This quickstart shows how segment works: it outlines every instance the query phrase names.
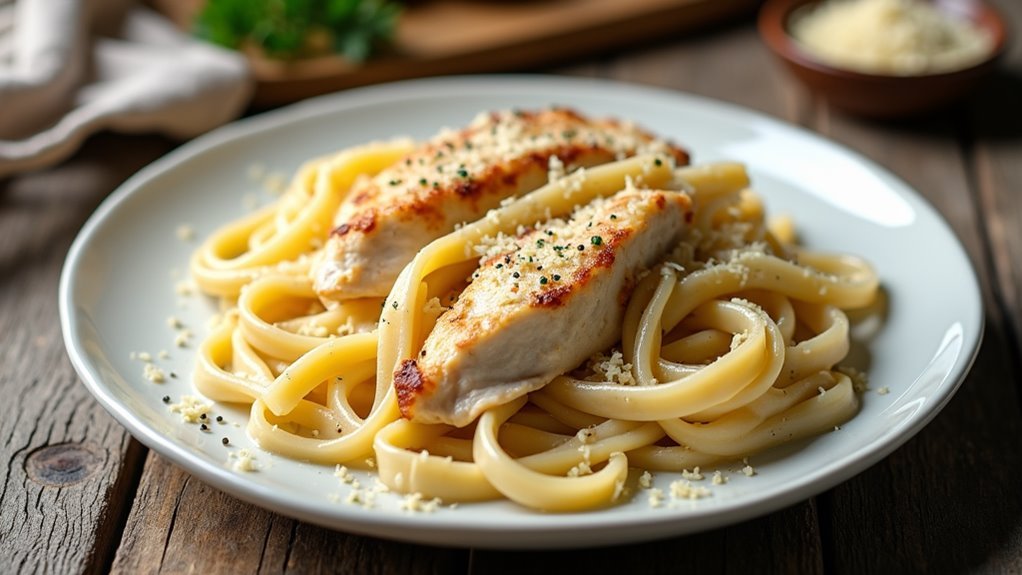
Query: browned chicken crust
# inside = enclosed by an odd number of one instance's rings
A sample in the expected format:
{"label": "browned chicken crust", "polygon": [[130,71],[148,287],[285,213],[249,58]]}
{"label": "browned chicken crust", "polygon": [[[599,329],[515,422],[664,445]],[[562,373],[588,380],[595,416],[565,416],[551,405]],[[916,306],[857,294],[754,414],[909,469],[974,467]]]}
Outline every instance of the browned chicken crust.
{"label": "browned chicken crust", "polygon": [[374,177],[358,181],[340,208],[323,257],[313,270],[316,291],[325,301],[385,296],[400,272],[422,246],[451,231],[459,223],[477,220],[506,198],[528,193],[547,183],[549,176],[642,153],[663,153],[680,165],[688,163],[688,154],[679,147],[658,139],[631,124],[612,119],[589,119],[570,109],[554,108],[535,111],[510,111],[482,114],[467,129],[443,132],[401,161]]}
{"label": "browned chicken crust", "polygon": [[487,408],[507,402],[538,388],[619,340],[624,310],[637,277],[674,245],[691,212],[689,197],[679,192],[629,190],[579,209],[569,222],[556,221],[513,238],[497,240],[454,305],[439,317],[418,358],[406,360],[393,377],[402,414],[417,421],[467,425]]}

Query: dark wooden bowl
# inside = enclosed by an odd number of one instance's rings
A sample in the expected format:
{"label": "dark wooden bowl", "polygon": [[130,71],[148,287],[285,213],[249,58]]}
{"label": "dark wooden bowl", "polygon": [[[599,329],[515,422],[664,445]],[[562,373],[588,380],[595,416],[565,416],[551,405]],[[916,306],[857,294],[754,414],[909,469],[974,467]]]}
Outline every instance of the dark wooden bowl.
{"label": "dark wooden bowl", "polygon": [[810,4],[817,4],[820,0],[768,0],[761,9],[758,20],[759,32],[768,47],[783,60],[796,77],[835,106],[851,113],[874,118],[892,118],[923,114],[947,105],[963,97],[992,69],[1005,50],[1007,33],[1003,18],[998,12],[981,0],[934,0],[937,7],[959,17],[967,18],[989,33],[993,40],[992,50],[986,59],[970,67],[947,72],[912,76],[869,74],[835,67],[825,63],[799,45],[789,32],[790,18],[796,10]]}

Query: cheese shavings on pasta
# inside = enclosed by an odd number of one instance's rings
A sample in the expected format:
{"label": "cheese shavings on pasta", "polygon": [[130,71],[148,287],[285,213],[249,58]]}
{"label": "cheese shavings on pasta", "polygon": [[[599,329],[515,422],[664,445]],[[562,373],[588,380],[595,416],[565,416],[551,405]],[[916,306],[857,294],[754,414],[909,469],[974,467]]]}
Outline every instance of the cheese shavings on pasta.
{"label": "cheese shavings on pasta", "polygon": [[[493,171],[482,155],[466,148],[464,167],[418,161],[426,149],[442,154],[453,137],[447,133],[424,149],[404,139],[355,147],[306,163],[277,201],[215,232],[194,254],[191,275],[205,293],[225,297],[227,312],[199,345],[194,384],[211,401],[249,403],[248,433],[266,451],[330,466],[350,489],[346,502],[371,507],[376,493],[396,492],[405,511],[431,512],[440,504],[507,498],[529,508],[558,512],[597,509],[629,500],[628,468],[643,469],[637,483],[651,506],[711,496],[702,471],[792,441],[830,431],[855,416],[860,401],[849,374],[864,382],[860,373],[842,366],[850,346],[848,309],[870,309],[880,282],[868,263],[854,256],[814,252],[795,244],[793,226],[780,238],[771,231],[762,198],[752,191],[744,166],[732,163],[675,166],[677,154],[653,153],[617,158],[566,174],[569,157],[552,157],[541,166],[549,181],[535,190],[497,202],[474,221],[451,227],[412,250],[386,296],[345,297],[343,287],[322,298],[314,283],[338,211],[353,210],[359,199],[348,194],[389,169],[404,176],[393,186],[426,187],[440,175],[416,172],[416,165],[450,167],[445,182]],[[604,232],[586,232],[586,225],[641,239],[646,203],[607,215],[611,198],[661,194],[686,207],[678,236],[644,268],[623,278],[620,290],[592,305],[621,307],[615,345],[587,348],[598,337],[564,341],[539,329],[531,341],[512,340],[506,345],[569,345],[584,351],[580,364],[504,399],[464,427],[402,418],[394,382],[403,365],[422,359],[433,328],[471,304],[458,301],[485,265],[542,293],[564,284],[566,297],[590,298],[589,279],[620,263],[625,244]],[[518,128],[505,130],[497,120],[518,118],[506,113],[483,116],[476,127],[492,123],[500,154],[510,157],[537,144],[515,141]],[[191,395],[170,408],[193,422],[211,407]],[[362,488],[350,470],[370,468],[380,488]],[[534,305],[509,294],[486,299],[498,307]],[[536,136],[563,143],[577,136],[561,133]],[[344,255],[334,248],[328,265],[344,267]],[[715,471],[708,482],[726,489],[727,478]],[[668,491],[652,486],[652,471],[663,477]],[[498,384],[505,367],[494,359],[492,374]],[[255,464],[238,454],[233,466],[247,469]],[[614,149],[634,149],[638,142],[614,142]],[[598,127],[584,134],[595,142],[602,137]],[[632,228],[613,221],[620,213]],[[179,331],[181,346],[192,336]],[[745,462],[744,475],[757,473]]]}

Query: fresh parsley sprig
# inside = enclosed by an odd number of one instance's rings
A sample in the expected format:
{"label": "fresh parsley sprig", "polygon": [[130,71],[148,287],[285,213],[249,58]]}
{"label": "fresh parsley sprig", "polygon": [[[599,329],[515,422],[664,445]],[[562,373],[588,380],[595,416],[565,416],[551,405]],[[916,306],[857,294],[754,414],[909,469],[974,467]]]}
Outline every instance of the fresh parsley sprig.
{"label": "fresh parsley sprig", "polygon": [[402,7],[388,0],[208,0],[196,19],[195,34],[217,44],[234,49],[254,47],[268,57],[278,59],[295,59],[333,52],[358,63],[369,57],[375,47],[391,39]]}

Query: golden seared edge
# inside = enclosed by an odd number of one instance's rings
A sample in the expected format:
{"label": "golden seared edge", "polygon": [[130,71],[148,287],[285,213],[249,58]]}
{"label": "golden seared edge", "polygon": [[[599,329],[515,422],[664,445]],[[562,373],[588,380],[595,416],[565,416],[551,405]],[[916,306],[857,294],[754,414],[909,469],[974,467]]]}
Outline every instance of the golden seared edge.
{"label": "golden seared edge", "polygon": [[690,198],[681,192],[627,190],[578,209],[569,221],[555,220],[514,237],[493,240],[467,288],[441,316],[416,359],[407,359],[393,377],[403,415],[418,422],[440,422],[461,426],[467,425],[484,411],[540,388],[557,376],[576,367],[593,354],[609,347],[620,338],[625,305],[638,277],[674,245],[691,213]]}
{"label": "golden seared edge", "polygon": [[506,198],[527,194],[563,173],[643,153],[666,153],[680,166],[688,163],[686,151],[656,138],[631,124],[611,119],[590,120],[569,109],[555,108],[537,111],[510,111],[482,114],[465,130],[443,132],[401,161],[372,178],[361,179],[354,185],[338,212],[325,252],[313,270],[316,292],[326,301],[386,295],[400,272],[421,247],[452,230],[458,223],[476,221]]}

